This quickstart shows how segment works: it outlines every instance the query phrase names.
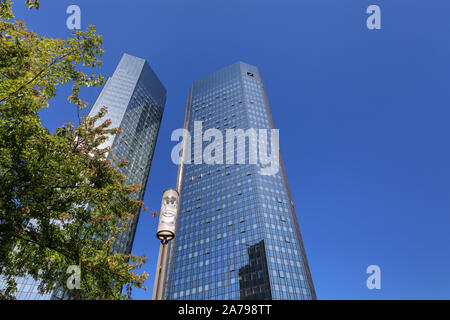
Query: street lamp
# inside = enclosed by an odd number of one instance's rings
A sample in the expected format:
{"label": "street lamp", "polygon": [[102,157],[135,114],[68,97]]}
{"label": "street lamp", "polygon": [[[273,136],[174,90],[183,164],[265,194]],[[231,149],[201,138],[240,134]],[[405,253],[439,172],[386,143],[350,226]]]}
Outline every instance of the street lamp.
{"label": "street lamp", "polygon": [[187,129],[190,116],[190,110],[185,116],[183,138],[182,143],[182,147],[180,151],[180,155],[176,186],[176,190],[172,189],[168,189],[164,191],[157,234],[157,238],[161,240],[156,273],[155,278],[153,294],[152,300],[162,300],[164,296],[164,288],[168,266],[170,245],[167,244],[175,238],[178,217],[179,197],[181,191],[184,167],[184,161],[189,144]]}
{"label": "street lamp", "polygon": [[163,196],[161,207],[158,229],[157,230],[157,238],[165,245],[175,237],[176,229],[176,222],[178,211],[178,199],[179,195],[177,191],[173,189],[168,189],[164,191]]}
{"label": "street lamp", "polygon": [[166,189],[163,193],[159,222],[156,236],[161,241],[159,253],[157,269],[155,279],[153,295],[153,300],[163,300],[165,279],[167,274],[168,260],[169,247],[168,243],[175,238],[176,230],[176,224],[178,212],[178,207],[179,193],[173,189]]}

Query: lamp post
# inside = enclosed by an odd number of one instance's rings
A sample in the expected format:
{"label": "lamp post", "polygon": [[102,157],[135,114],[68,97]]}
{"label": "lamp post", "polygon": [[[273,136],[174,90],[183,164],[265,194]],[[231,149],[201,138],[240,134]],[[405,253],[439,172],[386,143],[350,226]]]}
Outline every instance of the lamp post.
{"label": "lamp post", "polygon": [[[163,196],[162,208],[160,213],[160,217],[157,234],[157,238],[161,240],[154,286],[153,295],[152,300],[162,300],[164,297],[164,288],[168,266],[169,259],[170,241],[175,238],[176,232],[176,226],[178,218],[179,198],[181,192],[185,158],[188,147],[188,143],[190,144],[189,134],[187,130],[190,117],[190,109],[192,98],[192,88],[190,89],[191,95],[186,104],[186,111],[184,122],[184,130],[183,134],[182,147],[180,151],[180,155],[176,186],[176,190],[170,189],[164,191]],[[166,192],[169,197],[176,197],[176,202],[171,202],[170,206],[165,206],[165,198]],[[163,208],[169,209],[169,215],[166,214],[163,219]],[[175,211],[172,205],[175,204]]]}
{"label": "lamp post", "polygon": [[179,193],[173,189],[168,189],[163,192],[163,196],[158,227],[156,237],[161,240],[156,273],[152,300],[163,300],[164,286],[167,272],[169,252],[169,242],[175,237],[176,231],[176,223],[178,212]]}

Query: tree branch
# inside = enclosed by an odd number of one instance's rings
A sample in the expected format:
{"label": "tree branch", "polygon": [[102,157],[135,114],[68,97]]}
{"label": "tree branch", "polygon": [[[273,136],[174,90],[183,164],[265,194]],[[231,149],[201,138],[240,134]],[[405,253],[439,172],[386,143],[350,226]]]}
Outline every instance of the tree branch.
{"label": "tree branch", "polygon": [[53,61],[46,67],[36,74],[33,78],[13,92],[9,94],[0,100],[0,104],[1,103],[3,102],[12,96],[17,94],[19,92],[39,78],[41,74],[50,69],[55,63],[59,62],[70,54],[74,52],[75,51],[70,51],[65,54],[57,59],[56,59]]}

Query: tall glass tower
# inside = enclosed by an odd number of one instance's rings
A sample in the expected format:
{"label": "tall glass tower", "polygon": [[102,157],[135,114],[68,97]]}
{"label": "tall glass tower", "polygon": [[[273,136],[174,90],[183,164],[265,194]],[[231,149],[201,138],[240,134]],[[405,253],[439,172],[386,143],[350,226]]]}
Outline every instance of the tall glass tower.
{"label": "tall glass tower", "polygon": [[[194,143],[189,149],[192,161],[183,167],[179,216],[177,224],[177,236],[172,242],[168,276],[166,280],[165,299],[234,299],[238,300],[257,299],[316,299],[315,292],[282,160],[279,154],[279,171],[261,174],[262,163],[251,164],[249,160],[250,140],[246,138],[232,153],[236,155],[245,148],[246,160],[245,164],[230,164],[226,161],[220,164],[195,163],[199,146]],[[222,132],[224,138],[228,129],[257,130],[274,128],[263,81],[258,68],[240,61],[194,82],[188,94],[185,126],[194,140],[199,133],[194,129],[201,122],[203,131],[214,128]]]}
{"label": "tall glass tower", "polygon": [[[142,200],[147,182],[162,117],[166,100],[166,90],[154,72],[145,60],[128,54],[124,54],[112,77],[108,79],[103,89],[92,108],[88,116],[92,116],[98,113],[101,107],[108,106],[108,112],[104,118],[112,120],[111,128],[120,127],[123,131],[118,135],[112,136],[105,142],[104,146],[112,146],[112,152],[107,156],[119,159],[124,158],[128,160],[127,165],[119,169],[127,176],[126,184],[140,184],[144,187],[135,195],[138,200]],[[114,246],[114,251],[118,253],[130,254],[139,217],[136,215],[128,230],[117,237]],[[105,120],[100,118],[99,123]]]}
{"label": "tall glass tower", "polygon": [[[99,119],[100,123],[107,119],[111,119],[112,123],[111,128],[120,127],[123,131],[115,136],[110,136],[103,146],[112,146],[113,150],[107,157],[124,158],[128,159],[128,164],[120,169],[127,177],[126,184],[142,184],[143,187],[140,192],[134,195],[138,200],[142,200],[147,182],[166,99],[166,90],[147,62],[143,59],[126,54],[124,54],[112,77],[109,78],[91,110],[88,116],[93,116],[99,112],[100,108],[104,106],[109,107],[105,119]],[[41,295],[38,290],[39,283],[30,277],[16,279],[18,286],[17,299],[65,299],[70,298],[61,287],[57,289],[51,294]],[[114,245],[114,252],[129,254],[131,251],[139,215],[136,215],[127,231],[118,236]],[[5,284],[0,278],[0,287]]]}

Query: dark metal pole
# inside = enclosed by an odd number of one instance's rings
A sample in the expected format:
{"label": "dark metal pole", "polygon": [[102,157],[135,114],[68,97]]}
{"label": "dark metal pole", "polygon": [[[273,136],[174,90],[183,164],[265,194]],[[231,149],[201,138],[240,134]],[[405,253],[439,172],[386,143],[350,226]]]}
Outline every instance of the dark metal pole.
{"label": "dark metal pole", "polygon": [[166,242],[162,241],[160,245],[159,256],[158,258],[157,269],[155,280],[153,295],[152,300],[163,300],[164,288],[165,280],[167,272],[168,261],[167,257],[168,257],[169,246],[167,240]]}

